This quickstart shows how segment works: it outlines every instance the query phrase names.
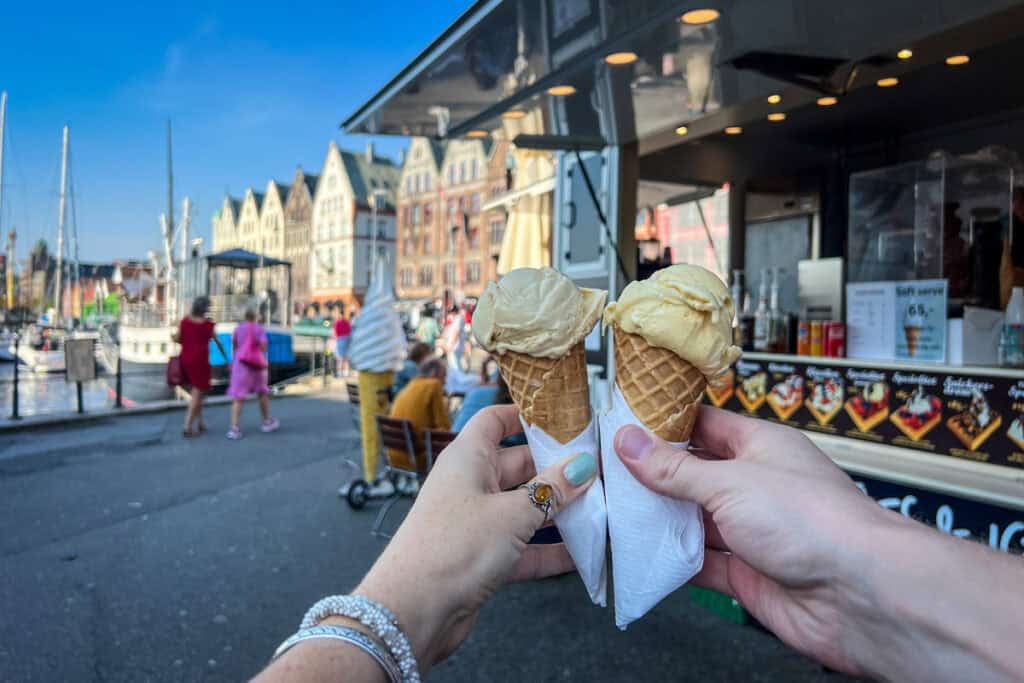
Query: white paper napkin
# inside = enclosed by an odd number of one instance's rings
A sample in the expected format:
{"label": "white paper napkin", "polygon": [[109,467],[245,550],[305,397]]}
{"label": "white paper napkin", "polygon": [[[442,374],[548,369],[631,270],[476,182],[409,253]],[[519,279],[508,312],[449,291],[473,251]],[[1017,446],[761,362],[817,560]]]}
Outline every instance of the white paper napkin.
{"label": "white paper napkin", "polygon": [[[604,490],[599,477],[581,497],[563,509],[554,519],[560,533],[593,602],[603,607],[607,604],[606,594],[607,576],[606,564],[607,522]],[[538,427],[528,424],[520,418],[538,473],[566,455],[587,452],[599,458],[596,418],[592,418],[590,424],[575,438],[567,444],[562,444]]]}
{"label": "white paper napkin", "polygon": [[679,588],[701,570],[703,564],[704,534],[702,515],[698,504],[668,498],[654,493],[639,483],[620,461],[614,450],[614,438],[618,429],[627,424],[643,425],[635,416],[616,384],[612,393],[611,407],[600,417],[603,474],[607,501],[607,512],[611,545],[616,626],[624,630],[628,624],[644,615],[664,598]]}

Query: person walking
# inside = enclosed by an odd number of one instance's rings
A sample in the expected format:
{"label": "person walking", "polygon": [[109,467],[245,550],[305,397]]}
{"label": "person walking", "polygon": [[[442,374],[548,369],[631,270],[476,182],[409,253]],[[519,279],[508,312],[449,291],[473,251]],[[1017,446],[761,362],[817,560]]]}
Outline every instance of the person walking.
{"label": "person walking", "polygon": [[351,339],[352,327],[351,323],[343,312],[339,312],[334,324],[335,348],[336,355],[335,374],[337,377],[348,376],[349,372],[348,350]]}
{"label": "person walking", "polygon": [[416,329],[416,336],[419,341],[427,345],[433,350],[441,331],[437,321],[433,313],[428,307],[424,307],[422,312],[421,317]]}
{"label": "person walking", "polygon": [[269,343],[265,328],[258,322],[257,309],[251,305],[245,310],[245,321],[237,326],[232,337],[233,356],[230,383],[227,393],[233,400],[231,411],[231,426],[227,434],[228,439],[237,440],[243,437],[239,424],[243,402],[253,394],[257,394],[262,418],[260,430],[265,433],[276,431],[281,423],[270,415],[267,361],[266,354]]}
{"label": "person walking", "polygon": [[177,329],[172,335],[172,340],[181,346],[180,361],[185,383],[190,392],[190,398],[184,421],[183,436],[189,438],[208,430],[202,414],[204,400],[211,387],[211,368],[209,356],[209,342],[213,341],[224,358],[228,358],[224,348],[219,339],[215,334],[215,323],[207,317],[209,306],[209,299],[203,295],[193,300],[189,314],[180,321]]}

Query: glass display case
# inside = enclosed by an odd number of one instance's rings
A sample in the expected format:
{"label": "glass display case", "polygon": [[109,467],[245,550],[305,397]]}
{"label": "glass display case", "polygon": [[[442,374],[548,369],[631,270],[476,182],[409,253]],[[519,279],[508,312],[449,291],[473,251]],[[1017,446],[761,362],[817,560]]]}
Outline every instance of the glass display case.
{"label": "glass display case", "polygon": [[930,159],[853,174],[850,178],[848,253],[848,282],[868,282],[888,280],[947,279],[950,304],[968,304],[990,308],[1001,308],[999,298],[999,270],[1004,236],[1009,236],[1014,171],[1007,164],[936,154]]}

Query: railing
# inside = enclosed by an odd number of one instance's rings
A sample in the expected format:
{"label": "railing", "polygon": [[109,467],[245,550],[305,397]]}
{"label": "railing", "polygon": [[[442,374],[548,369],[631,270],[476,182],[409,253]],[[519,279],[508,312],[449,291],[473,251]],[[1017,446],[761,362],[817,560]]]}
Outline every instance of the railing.
{"label": "railing", "polygon": [[130,303],[123,306],[121,317],[121,324],[126,326],[141,327],[163,327],[168,324],[166,307],[160,304],[138,303]]}

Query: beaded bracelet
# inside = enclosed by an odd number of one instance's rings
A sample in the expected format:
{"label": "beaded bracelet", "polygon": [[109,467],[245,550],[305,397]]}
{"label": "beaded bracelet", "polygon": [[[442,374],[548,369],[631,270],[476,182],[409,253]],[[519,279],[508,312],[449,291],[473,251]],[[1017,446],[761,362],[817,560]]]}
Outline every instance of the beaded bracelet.
{"label": "beaded bracelet", "polygon": [[397,664],[391,655],[378,645],[374,640],[363,633],[354,629],[337,625],[320,625],[301,629],[286,640],[277,648],[271,660],[275,660],[296,645],[307,640],[323,638],[343,641],[357,647],[369,655],[383,668],[391,683],[399,683],[403,680],[401,672]]}
{"label": "beaded bracelet", "polygon": [[410,642],[399,626],[397,618],[384,606],[363,596],[343,595],[324,597],[311,607],[301,622],[300,629],[310,628],[329,616],[336,616],[353,619],[368,627],[386,646],[400,669],[403,683],[419,683],[420,679],[417,663]]}

